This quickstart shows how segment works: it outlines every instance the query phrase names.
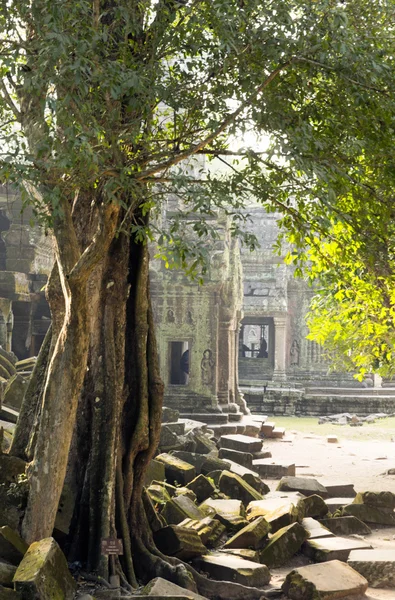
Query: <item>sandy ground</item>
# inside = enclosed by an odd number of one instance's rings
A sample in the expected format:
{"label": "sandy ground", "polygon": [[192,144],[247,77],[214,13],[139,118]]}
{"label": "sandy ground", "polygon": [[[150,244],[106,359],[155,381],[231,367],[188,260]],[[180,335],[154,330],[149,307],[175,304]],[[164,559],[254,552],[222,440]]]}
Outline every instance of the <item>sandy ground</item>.
{"label": "sandy ground", "polygon": [[[282,440],[265,440],[264,447],[272,453],[272,461],[278,463],[296,465],[296,476],[313,477],[318,479],[322,483],[353,483],[356,491],[391,491],[395,494],[395,475],[385,475],[386,471],[391,468],[395,469],[395,442],[371,439],[359,440],[347,440],[347,429],[341,428],[340,442],[335,444],[327,442],[326,436],[306,433],[294,430],[286,431],[286,437]],[[365,539],[374,548],[395,549],[395,528],[378,528],[372,530],[372,535],[358,539]],[[309,563],[305,557],[297,555],[289,565],[280,569],[273,569],[271,585],[280,586],[289,571],[295,568]],[[395,600],[395,589],[370,589],[360,600]],[[278,481],[272,480],[265,480],[272,491],[276,489]],[[353,596],[353,600],[358,600]]]}

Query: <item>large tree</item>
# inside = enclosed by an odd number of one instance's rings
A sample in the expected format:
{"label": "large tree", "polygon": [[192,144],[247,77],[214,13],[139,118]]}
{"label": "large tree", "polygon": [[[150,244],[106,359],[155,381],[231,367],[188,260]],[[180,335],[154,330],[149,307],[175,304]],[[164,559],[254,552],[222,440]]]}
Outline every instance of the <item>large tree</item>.
{"label": "large tree", "polygon": [[[108,572],[107,560],[100,555],[100,539],[116,532],[125,542],[123,569],[130,583],[159,574],[192,586],[185,567],[159,554],[152,541],[142,505],[143,475],[158,443],[163,386],[159,375],[149,294],[147,241],[154,234],[149,219],[170,193],[182,199],[183,213],[159,238],[160,252],[197,275],[203,269],[201,241],[211,232],[205,217],[223,209],[231,215],[234,235],[241,231],[243,202],[254,197],[271,210],[284,210],[283,224],[299,242],[312,230],[308,211],[317,206],[323,224],[337,197],[336,181],[348,182],[351,195],[362,155],[371,149],[379,159],[381,137],[393,135],[394,102],[392,70],[394,2],[386,0],[303,1],[223,0],[10,0],[0,5],[1,133],[2,139],[1,178],[19,186],[25,202],[33,207],[37,219],[53,236],[56,261],[46,290],[52,313],[52,329],[44,344],[23,407],[11,452],[29,459],[29,494],[21,532],[29,542],[51,534],[65,478],[77,496],[68,553],[104,575]],[[227,164],[226,174],[184,169],[188,161],[200,154]],[[189,568],[199,587],[206,595],[219,596],[217,589]],[[252,131],[270,141],[248,146]],[[227,588],[227,598],[243,594],[235,583]],[[185,233],[186,223],[194,230],[196,244]]]}

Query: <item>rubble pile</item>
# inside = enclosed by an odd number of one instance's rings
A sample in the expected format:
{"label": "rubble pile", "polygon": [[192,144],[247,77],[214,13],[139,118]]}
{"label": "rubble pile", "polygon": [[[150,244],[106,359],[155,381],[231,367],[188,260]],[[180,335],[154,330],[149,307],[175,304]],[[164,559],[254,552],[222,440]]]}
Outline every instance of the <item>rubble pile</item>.
{"label": "rubble pile", "polygon": [[363,426],[364,423],[373,423],[380,419],[394,417],[395,413],[387,414],[389,413],[378,413],[370,414],[366,416],[362,416],[354,414],[346,413],[341,413],[332,415],[321,416],[318,421],[319,424],[330,423],[338,425]]}

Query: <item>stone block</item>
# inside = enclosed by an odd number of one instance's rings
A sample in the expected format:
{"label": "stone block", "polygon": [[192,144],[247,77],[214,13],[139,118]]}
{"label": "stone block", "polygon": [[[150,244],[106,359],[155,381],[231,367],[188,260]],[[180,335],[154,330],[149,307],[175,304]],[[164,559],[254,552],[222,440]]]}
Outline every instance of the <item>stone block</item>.
{"label": "stone block", "polygon": [[241,500],[246,507],[251,501],[261,500],[263,496],[236,474],[225,470],[221,475],[219,481],[219,490],[231,498],[237,498]]}
{"label": "stone block", "polygon": [[20,594],[14,590],[0,585],[0,600],[22,600]]}
{"label": "stone block", "polygon": [[251,453],[236,451],[238,450],[233,450],[226,448],[221,448],[219,451],[219,458],[224,459],[228,459],[232,461],[249,469],[252,469],[253,456]]}
{"label": "stone block", "polygon": [[167,502],[161,514],[165,519],[167,523],[176,525],[183,521],[185,518],[198,519],[196,520],[203,519],[205,515],[202,512],[190,499],[185,496],[177,496],[179,497],[174,497]]}
{"label": "stone block", "polygon": [[20,374],[15,374],[8,382],[4,392],[3,401],[4,404],[20,412],[20,410],[24,396],[28,383]]}
{"label": "stone block", "polygon": [[162,423],[164,423],[177,422],[179,417],[179,411],[173,408],[163,406],[162,411]]}
{"label": "stone block", "polygon": [[378,524],[382,525],[395,526],[395,513],[390,513],[377,507],[364,504],[349,504],[343,508],[343,514],[354,516],[365,523]]}
{"label": "stone block", "polygon": [[222,554],[223,553],[230,554],[237,557],[251,561],[259,563],[259,552],[255,550],[243,548],[227,548],[225,549],[221,549],[218,551]]}
{"label": "stone block", "polygon": [[354,596],[359,597],[366,592],[368,585],[368,581],[348,565],[339,561],[335,560],[326,563],[301,567],[294,570],[288,574],[282,587],[283,592],[292,600],[340,600],[343,598],[350,600]]}
{"label": "stone block", "polygon": [[234,435],[222,435],[219,441],[220,448],[226,448],[242,452],[246,452],[252,454],[261,451],[263,443],[262,440],[253,437],[238,434]]}
{"label": "stone block", "polygon": [[238,500],[224,499],[212,499],[210,498],[200,505],[199,507],[201,511],[206,512],[210,511],[210,516],[214,517],[217,519],[226,527],[227,531],[232,532],[238,531],[248,524],[244,516],[244,507],[242,502]]}
{"label": "stone block", "polygon": [[332,514],[341,509],[345,506],[349,504],[350,504],[350,498],[342,497],[338,497],[333,498],[326,498],[326,503],[328,510],[328,512]]}
{"label": "stone block", "polygon": [[260,435],[263,437],[271,437],[272,432],[275,428],[275,424],[274,422],[266,421],[261,426]]}
{"label": "stone block", "polygon": [[264,516],[270,525],[272,533],[273,533],[295,522],[300,521],[304,518],[303,505],[299,504],[300,500],[299,498],[265,498],[261,501],[255,501],[250,503],[247,508],[247,520],[251,521],[260,516]]}
{"label": "stone block", "polygon": [[322,524],[316,520],[310,517],[308,517],[303,519],[301,523],[304,528],[308,534],[308,539],[316,539],[330,537],[334,537],[334,534]]}
{"label": "stone block", "polygon": [[312,495],[300,500],[300,504],[304,506],[303,511],[305,517],[323,517],[328,514],[328,506],[320,496],[316,495]]}
{"label": "stone block", "polygon": [[215,442],[206,434],[197,431],[193,433],[193,437],[196,444],[196,453],[201,454],[208,454],[212,452],[217,452],[217,448]]}
{"label": "stone block", "polygon": [[19,534],[8,526],[2,526],[0,529],[0,557],[13,565],[18,565],[24,556],[28,549],[28,545],[19,535]]}
{"label": "stone block", "polygon": [[162,578],[155,578],[148,583],[142,590],[142,595],[153,597],[160,597],[187,598],[193,600],[206,600],[206,598],[192,591],[183,588]]}
{"label": "stone block", "polygon": [[0,483],[4,483],[8,484],[17,482],[19,475],[24,474],[26,467],[26,462],[18,457],[7,454],[0,454]]}
{"label": "stone block", "polygon": [[162,462],[152,459],[149,464],[147,470],[145,474],[145,485],[148,486],[154,481],[164,481],[165,477],[165,466]]}
{"label": "stone block", "polygon": [[[202,455],[194,452],[189,452],[182,450],[175,450],[171,452],[171,455],[180,459],[194,466],[196,470],[196,473],[200,473],[202,465],[204,464],[207,459],[206,455]],[[206,474],[208,473],[203,473]]]}
{"label": "stone block", "polygon": [[198,502],[200,503],[210,497],[214,493],[216,488],[208,478],[200,473],[197,477],[187,484],[187,488],[193,491],[196,496]]}
{"label": "stone block", "polygon": [[212,547],[216,546],[220,539],[222,537],[226,530],[225,526],[218,520],[210,517],[206,517],[200,520],[186,519],[179,524],[180,527],[185,527],[194,530],[199,536],[203,544],[208,547]]}
{"label": "stone block", "polygon": [[348,560],[348,564],[359,573],[366,578],[370,586],[374,588],[384,588],[388,587],[395,588],[395,549],[374,549],[372,550],[355,550],[350,553]]}
{"label": "stone block", "polygon": [[172,484],[177,483],[181,485],[185,485],[194,479],[196,475],[196,471],[194,466],[176,457],[176,456],[164,453],[157,456],[156,460],[163,463],[165,467],[165,475],[167,480]]}
{"label": "stone block", "polygon": [[160,551],[167,555],[176,557],[184,561],[188,561],[207,552],[206,548],[203,544],[199,535],[193,528],[186,528],[179,526],[170,525],[154,533],[154,540],[156,545]]}
{"label": "stone block", "polygon": [[248,548],[257,550],[261,548],[265,545],[268,534],[271,528],[269,524],[264,517],[258,517],[258,518],[239,531],[226,542],[224,546],[225,549],[232,548]]}
{"label": "stone block", "polygon": [[16,566],[0,560],[0,585],[5,586],[11,586],[16,570]]}
{"label": "stone block", "polygon": [[346,483],[334,483],[323,481],[322,484],[327,489],[328,498],[333,498],[340,497],[347,498],[345,497],[353,498],[357,495],[354,488],[354,484]]}
{"label": "stone block", "polygon": [[327,491],[325,487],[316,480],[312,478],[294,477],[286,476],[281,479],[277,487],[277,490],[282,491],[296,491],[301,493],[306,496],[310,496],[316,494],[323,498],[327,498]]}
{"label": "stone block", "polygon": [[147,489],[147,493],[153,504],[160,507],[164,506],[171,498],[170,495],[165,487],[158,484],[151,484]]}
{"label": "stone block", "polygon": [[166,424],[162,424],[160,437],[159,444],[160,449],[172,449],[177,447],[179,436],[170,429]]}
{"label": "stone block", "polygon": [[229,462],[212,456],[207,455],[203,455],[205,458],[201,466],[200,472],[205,475],[209,475],[212,471],[223,470],[229,469]]}
{"label": "stone block", "polygon": [[175,490],[174,496],[176,497],[181,496],[185,496],[191,500],[192,500],[192,502],[196,503],[197,499],[196,495],[192,490],[185,486],[181,487],[177,487]]}
{"label": "stone block", "polygon": [[234,473],[240,477],[248,484],[252,487],[258,492],[263,495],[267,494],[270,491],[268,486],[262,480],[258,473],[232,461],[226,461],[230,463],[226,469]]}
{"label": "stone block", "polygon": [[395,509],[395,494],[388,491],[376,492],[366,491],[368,492],[357,493],[352,503],[359,504],[363,504],[374,507],[391,512]]}
{"label": "stone block", "polygon": [[267,545],[260,553],[260,562],[265,564],[269,567],[280,567],[290,560],[295,553],[302,547],[302,545],[307,538],[307,534],[304,528],[299,523],[295,522],[279,530],[272,535]]}
{"label": "stone block", "polygon": [[253,461],[252,468],[259,473],[260,477],[265,478],[280,479],[285,476],[295,476],[295,464],[277,464],[269,459],[258,459]]}
{"label": "stone block", "polygon": [[347,562],[349,555],[352,550],[370,549],[372,547],[369,544],[356,540],[334,536],[334,537],[316,539],[314,540],[309,539],[303,545],[302,552],[309,558],[315,562],[324,562],[334,560],[338,560]]}
{"label": "stone block", "polygon": [[19,592],[24,600],[32,600],[36,598],[40,598],[40,600],[53,600],[56,598],[61,598],[65,600],[73,600],[76,588],[76,584],[69,571],[65,557],[56,542],[53,538],[45,538],[45,539],[32,543],[18,567],[14,577],[14,584],[15,590]]}
{"label": "stone block", "polygon": [[213,556],[209,555],[203,556],[196,560],[201,571],[208,574],[211,578],[221,581],[230,581],[244,585],[254,587],[262,587],[269,583],[271,576],[267,566],[243,559],[233,555],[224,553],[223,555],[217,555]]}
{"label": "stone block", "polygon": [[338,443],[338,439],[337,436],[331,435],[332,436],[327,436],[327,442],[330,443],[334,444]]}
{"label": "stone block", "polygon": [[285,435],[285,428],[275,427],[274,428],[270,434],[265,437],[267,437],[275,439],[283,439]]}
{"label": "stone block", "polygon": [[353,516],[346,516],[342,517],[338,517],[325,519],[320,519],[320,523],[325,527],[331,531],[335,535],[345,536],[354,535],[369,535],[372,533],[370,528],[367,525],[357,518]]}

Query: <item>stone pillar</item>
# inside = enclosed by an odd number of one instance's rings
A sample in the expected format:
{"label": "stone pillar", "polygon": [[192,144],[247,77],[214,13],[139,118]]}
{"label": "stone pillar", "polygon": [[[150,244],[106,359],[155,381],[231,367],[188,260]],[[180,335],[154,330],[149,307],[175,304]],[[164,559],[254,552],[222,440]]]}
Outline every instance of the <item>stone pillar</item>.
{"label": "stone pillar", "polygon": [[235,377],[234,381],[235,383],[235,401],[239,406],[241,412],[246,415],[251,414],[243,395],[239,387],[238,362],[239,357],[240,337],[241,324],[241,320],[239,317],[237,324],[235,332]]}
{"label": "stone pillar", "polygon": [[231,365],[232,345],[231,337],[232,333],[231,327],[232,323],[232,310],[225,307],[221,307],[219,318],[218,331],[218,350],[217,354],[218,360],[217,368],[218,380],[217,390],[219,404],[223,406],[229,404],[230,398],[229,390],[230,390]]}
{"label": "stone pillar", "polygon": [[282,381],[286,381],[287,352],[286,336],[287,318],[286,314],[280,316],[274,317],[275,337],[274,367],[273,380]]}

